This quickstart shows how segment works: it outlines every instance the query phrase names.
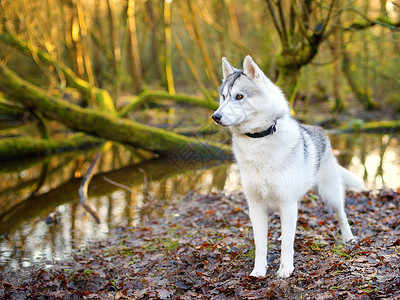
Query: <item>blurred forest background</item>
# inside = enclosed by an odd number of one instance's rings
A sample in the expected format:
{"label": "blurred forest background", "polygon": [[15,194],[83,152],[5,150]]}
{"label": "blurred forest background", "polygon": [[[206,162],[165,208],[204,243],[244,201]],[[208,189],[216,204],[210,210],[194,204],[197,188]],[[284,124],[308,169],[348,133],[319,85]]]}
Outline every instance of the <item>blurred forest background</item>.
{"label": "blurred forest background", "polygon": [[[0,114],[8,120],[23,117],[25,124],[29,119],[37,125],[37,133],[30,133],[35,140],[28,140],[32,144],[41,138],[41,148],[60,147],[48,142],[54,134],[54,124],[48,125],[48,119],[57,120],[57,124],[102,138],[112,139],[161,154],[170,154],[171,149],[196,141],[183,136],[182,119],[176,116],[175,102],[183,103],[205,108],[208,116],[217,105],[217,91],[221,78],[220,65],[221,57],[225,56],[236,66],[240,66],[245,55],[250,54],[270,78],[282,88],[295,111],[301,111],[316,103],[319,111],[335,112],[380,110],[392,113],[400,111],[400,2],[396,0],[337,0],[325,1],[291,0],[284,1],[264,0],[246,1],[234,0],[196,1],[130,0],[2,0],[0,6],[1,27],[0,32]],[[17,148],[21,154],[21,141],[7,139],[0,148],[7,149],[3,154]],[[206,116],[197,125],[203,125],[208,121]],[[70,143],[82,143],[82,139],[74,139]],[[158,115],[150,113],[156,107]],[[172,130],[181,134],[171,134]],[[25,138],[23,145],[29,144]]]}

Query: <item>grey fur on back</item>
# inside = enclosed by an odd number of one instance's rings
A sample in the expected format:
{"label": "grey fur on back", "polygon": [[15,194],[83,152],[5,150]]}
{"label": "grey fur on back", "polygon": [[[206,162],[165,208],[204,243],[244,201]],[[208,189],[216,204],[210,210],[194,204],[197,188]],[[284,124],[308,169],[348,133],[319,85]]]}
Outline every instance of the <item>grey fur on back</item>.
{"label": "grey fur on back", "polygon": [[316,168],[316,173],[320,168],[321,160],[326,150],[330,148],[330,142],[328,136],[322,128],[318,126],[306,125],[301,123],[297,123],[299,124],[300,132],[302,136],[305,155],[306,157],[307,148],[307,144],[305,140],[305,134],[309,137],[314,145],[316,150],[317,161]]}

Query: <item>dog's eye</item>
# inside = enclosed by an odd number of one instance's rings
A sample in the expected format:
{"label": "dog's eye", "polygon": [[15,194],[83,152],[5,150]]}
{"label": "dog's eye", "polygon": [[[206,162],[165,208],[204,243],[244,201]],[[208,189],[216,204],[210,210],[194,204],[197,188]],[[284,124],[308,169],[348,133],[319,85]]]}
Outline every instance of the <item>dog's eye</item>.
{"label": "dog's eye", "polygon": [[221,94],[223,95],[221,95],[223,100],[225,100],[226,96],[225,98],[225,95]]}
{"label": "dog's eye", "polygon": [[243,99],[244,96],[241,94],[237,94],[235,98],[236,100],[240,100]]}

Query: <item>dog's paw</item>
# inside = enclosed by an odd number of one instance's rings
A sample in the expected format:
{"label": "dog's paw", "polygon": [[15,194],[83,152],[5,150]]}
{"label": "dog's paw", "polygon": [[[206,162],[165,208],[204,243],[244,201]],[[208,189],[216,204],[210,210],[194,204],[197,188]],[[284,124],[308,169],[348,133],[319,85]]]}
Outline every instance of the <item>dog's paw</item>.
{"label": "dog's paw", "polygon": [[286,266],[281,265],[277,273],[278,277],[284,279],[290,277],[294,270],[294,265]]}
{"label": "dog's paw", "polygon": [[352,233],[350,232],[349,234],[345,235],[342,236],[342,240],[344,244],[348,244],[355,243],[356,241],[356,240]]}
{"label": "dog's paw", "polygon": [[254,268],[252,272],[251,271],[250,276],[259,278],[261,277],[265,277],[266,273],[266,268],[260,269],[258,269]]}
{"label": "dog's paw", "polygon": [[344,244],[343,245],[347,250],[352,251],[357,245],[359,241],[358,237],[353,237],[352,239],[348,240],[345,242],[343,241]]}

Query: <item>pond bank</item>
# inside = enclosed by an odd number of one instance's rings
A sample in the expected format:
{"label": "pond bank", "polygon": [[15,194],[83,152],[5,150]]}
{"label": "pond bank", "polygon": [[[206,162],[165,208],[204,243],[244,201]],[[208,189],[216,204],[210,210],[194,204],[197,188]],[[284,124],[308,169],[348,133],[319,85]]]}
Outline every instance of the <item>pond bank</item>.
{"label": "pond bank", "polygon": [[341,297],[350,298],[400,297],[400,238],[400,197],[397,191],[389,190],[362,194],[348,193],[346,199],[346,210],[357,240],[354,244],[347,246],[339,243],[338,228],[333,213],[319,202],[314,194],[308,194],[300,207],[299,218],[295,244],[295,271],[293,276],[286,280],[277,279],[276,274],[279,264],[279,218],[277,213],[273,213],[270,219],[268,269],[265,279],[255,279],[248,277],[253,264],[254,250],[246,202],[242,193],[225,194],[221,193],[198,194],[189,193],[179,202],[170,206],[162,218],[148,222],[137,228],[120,228],[107,240],[90,245],[87,249],[75,255],[73,260],[61,263],[51,268],[32,268],[24,272],[6,270],[0,271],[0,297],[10,299],[33,297],[109,299],[147,298],[212,299],[318,298],[325,299]]}

